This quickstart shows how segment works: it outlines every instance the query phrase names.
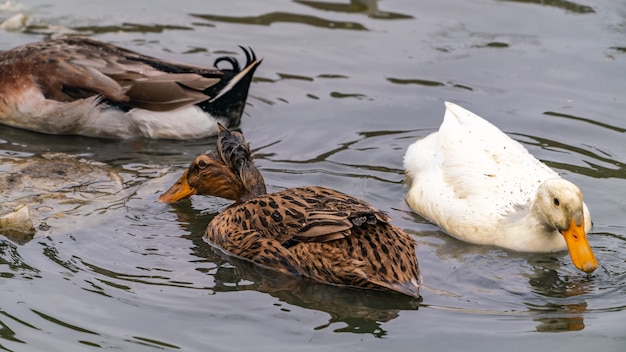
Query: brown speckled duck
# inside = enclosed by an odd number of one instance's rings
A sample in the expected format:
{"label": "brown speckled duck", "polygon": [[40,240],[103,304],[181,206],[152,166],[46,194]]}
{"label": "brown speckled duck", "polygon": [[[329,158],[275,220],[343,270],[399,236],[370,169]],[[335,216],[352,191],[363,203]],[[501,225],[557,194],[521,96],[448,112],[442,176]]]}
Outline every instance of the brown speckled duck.
{"label": "brown speckled duck", "polygon": [[[252,76],[262,60],[256,58],[252,50],[244,50],[247,62],[242,70],[234,57],[216,58],[213,69],[171,62],[144,55],[106,43],[83,37],[70,37],[27,44],[0,54],[0,124],[51,134],[70,134],[112,138],[127,138],[136,137],[182,139],[203,137],[217,134],[217,122],[230,126],[238,125],[245,105]],[[218,63],[227,61],[232,67],[219,70]]]}
{"label": "brown speckled duck", "polygon": [[160,202],[175,202],[195,194],[216,196],[232,200],[236,202],[214,218],[208,226],[205,237],[208,242],[229,254],[287,274],[305,276],[320,282],[335,285],[390,290],[414,297],[419,297],[419,273],[415,241],[400,229],[391,224],[388,216],[363,201],[332,189],[321,187],[291,188],[267,195],[263,177],[253,163],[249,147],[241,133],[231,131],[220,125],[216,149],[197,156],[180,178],[171,188],[159,197]]}

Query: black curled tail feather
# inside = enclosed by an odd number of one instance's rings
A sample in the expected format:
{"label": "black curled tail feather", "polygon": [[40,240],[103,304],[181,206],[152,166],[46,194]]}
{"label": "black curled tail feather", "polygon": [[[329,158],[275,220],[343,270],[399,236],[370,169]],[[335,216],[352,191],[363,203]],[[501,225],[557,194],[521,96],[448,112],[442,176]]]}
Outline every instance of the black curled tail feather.
{"label": "black curled tail feather", "polygon": [[255,71],[263,59],[258,59],[254,51],[250,48],[247,49],[240,46],[246,57],[246,65],[242,69],[239,63],[234,57],[226,56],[220,57],[215,60],[214,65],[216,68],[220,62],[227,62],[232,66],[231,69],[220,69],[223,73],[222,81],[204,93],[212,98],[198,105],[205,111],[216,117],[224,119],[223,123],[229,128],[238,126],[246,103],[249,89]]}
{"label": "black curled tail feather", "polygon": [[246,57],[246,67],[250,65],[255,61],[257,61],[257,58],[255,53],[251,47],[247,47],[249,48],[247,49],[239,44],[239,48],[241,48],[244,53]]}
{"label": "black curled tail feather", "polygon": [[218,57],[214,62],[214,66],[216,69],[220,69],[218,65],[220,62],[225,61],[229,63],[232,67],[230,70],[236,73],[240,72],[241,70],[239,64],[239,63],[234,57],[228,56]]}
{"label": "black curled tail feather", "polygon": [[[217,58],[214,62],[214,67],[218,69],[220,68],[218,66],[220,62],[225,61],[229,63],[232,66],[231,71],[238,74],[241,70],[238,60],[231,56],[223,56]],[[246,48],[240,45],[239,46],[244,53],[246,57],[246,63],[244,67],[247,67],[257,60],[256,54],[251,47]]]}

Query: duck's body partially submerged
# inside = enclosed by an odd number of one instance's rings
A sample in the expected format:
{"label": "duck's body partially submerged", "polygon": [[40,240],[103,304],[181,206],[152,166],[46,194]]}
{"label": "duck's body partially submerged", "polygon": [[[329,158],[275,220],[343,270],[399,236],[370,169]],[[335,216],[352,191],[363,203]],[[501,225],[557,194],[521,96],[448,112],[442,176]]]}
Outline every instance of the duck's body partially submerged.
{"label": "duck's body partially submerged", "polygon": [[408,148],[404,161],[407,183],[410,189],[406,197],[408,204],[418,213],[441,227],[452,236],[473,243],[494,245],[519,251],[538,252],[551,252],[568,248],[575,266],[586,272],[591,272],[597,268],[597,262],[586,239],[586,235],[591,227],[591,218],[581,192],[574,184],[561,178],[558,174],[535,158],[520,144],[480,117],[452,103],[446,103],[446,113],[439,131],[417,141]]}
{"label": "duck's body partially submerged", "polygon": [[200,155],[191,164],[176,184],[160,197],[159,201],[172,202],[197,194],[212,195],[234,200],[236,203],[215,217],[207,228],[206,240],[229,254],[287,274],[307,276],[317,281],[330,284],[392,290],[414,297],[419,295],[419,272],[414,240],[400,229],[392,225],[388,216],[363,201],[334,190],[322,187],[293,188],[266,195],[263,178],[252,162],[249,149],[241,134],[223,129],[218,136],[217,150]]}
{"label": "duck's body partially submerged", "polygon": [[[239,124],[254,71],[261,62],[252,51],[244,50],[247,59],[246,66],[242,69],[233,57],[222,57],[215,60],[213,69],[171,62],[144,55],[106,43],[83,37],[71,37],[28,44],[0,53],[0,123],[24,129],[53,134],[70,134],[112,138],[138,137],[180,139],[204,137],[217,134],[217,122],[232,126]],[[227,69],[219,69],[216,64],[225,60],[233,66]]]}

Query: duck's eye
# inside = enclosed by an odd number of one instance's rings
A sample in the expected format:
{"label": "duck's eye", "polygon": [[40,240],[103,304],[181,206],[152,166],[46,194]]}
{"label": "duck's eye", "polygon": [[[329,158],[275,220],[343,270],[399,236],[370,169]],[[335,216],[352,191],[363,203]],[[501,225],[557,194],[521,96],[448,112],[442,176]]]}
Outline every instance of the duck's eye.
{"label": "duck's eye", "polygon": [[553,197],[553,203],[555,206],[559,206],[560,204],[559,199],[555,197],[554,199]]}

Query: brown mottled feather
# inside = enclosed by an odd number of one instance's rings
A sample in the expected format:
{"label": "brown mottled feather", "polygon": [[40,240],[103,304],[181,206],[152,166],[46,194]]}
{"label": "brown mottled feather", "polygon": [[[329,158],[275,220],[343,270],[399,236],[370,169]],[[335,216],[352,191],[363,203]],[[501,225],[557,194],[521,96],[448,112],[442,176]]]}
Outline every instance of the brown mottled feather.
{"label": "brown mottled feather", "polygon": [[[391,290],[415,297],[419,294],[419,272],[414,240],[400,229],[389,223],[390,219],[387,215],[360,200],[335,190],[322,187],[293,188],[270,194],[265,194],[265,187],[259,187],[259,180],[254,187],[247,187],[241,179],[259,177],[262,185],[262,178],[253,164],[248,146],[240,133],[221,129],[218,139],[217,152],[209,152],[198,157],[192,163],[179,182],[187,183],[198,194],[208,194],[236,200],[235,204],[216,216],[207,228],[206,237],[207,241],[230,254],[285,273],[306,276],[318,281],[331,284]],[[160,201],[174,201],[181,198],[173,197],[175,185],[161,197]],[[231,189],[225,191],[221,180],[239,178],[231,183]],[[253,170],[259,175],[240,175]],[[229,170],[231,175],[215,175]],[[241,193],[232,198],[233,190]]]}
{"label": "brown mottled feather", "polygon": [[[333,284],[374,288],[385,287],[408,295],[417,296],[419,275],[414,241],[400,229],[386,222],[377,219],[376,214],[380,212],[367,204],[335,190],[321,187],[306,187],[289,189],[268,195],[262,195],[240,205],[229,208],[214,218],[208,227],[206,237],[209,242],[232,254],[280,271],[307,276],[319,281]],[[358,217],[367,216],[377,220],[373,223],[366,222],[359,226],[352,224],[356,213]],[[269,206],[274,201],[278,207]],[[321,206],[325,207],[323,211],[317,210]]]}

